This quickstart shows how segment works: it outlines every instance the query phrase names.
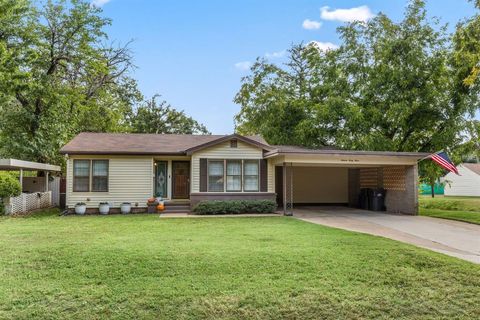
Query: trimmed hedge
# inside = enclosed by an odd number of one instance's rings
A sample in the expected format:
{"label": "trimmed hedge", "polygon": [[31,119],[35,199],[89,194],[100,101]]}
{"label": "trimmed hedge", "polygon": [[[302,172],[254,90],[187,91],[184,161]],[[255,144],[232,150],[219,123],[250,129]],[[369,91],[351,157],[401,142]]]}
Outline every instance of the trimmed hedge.
{"label": "trimmed hedge", "polygon": [[219,200],[209,200],[205,201],[201,201],[194,207],[193,211],[195,214],[204,215],[227,214],[257,213],[271,213],[276,211],[277,205],[275,201],[271,200],[225,200],[227,201]]}

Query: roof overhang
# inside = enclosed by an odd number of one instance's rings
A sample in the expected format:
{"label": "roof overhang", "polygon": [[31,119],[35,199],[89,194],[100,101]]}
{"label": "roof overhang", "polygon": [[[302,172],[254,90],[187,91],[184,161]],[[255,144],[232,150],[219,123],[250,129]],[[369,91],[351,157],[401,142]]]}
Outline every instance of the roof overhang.
{"label": "roof overhang", "polygon": [[186,150],[186,154],[189,155],[206,148],[214,146],[223,142],[225,142],[234,139],[238,140],[251,145],[255,146],[264,150],[270,151],[274,151],[276,149],[270,145],[264,144],[244,136],[237,134],[231,134],[209,142],[202,144],[199,145]]}
{"label": "roof overhang", "polygon": [[292,165],[315,166],[337,166],[350,167],[373,166],[404,165],[414,165],[419,160],[429,155],[428,153],[413,153],[391,152],[352,151],[340,150],[322,150],[322,152],[271,152],[266,154],[264,158],[271,158],[276,166],[285,163]]}
{"label": "roof overhang", "polygon": [[111,151],[105,151],[97,150],[93,151],[84,150],[80,151],[60,151],[61,154],[68,155],[122,155],[151,156],[153,155],[158,156],[184,156],[187,154],[184,152],[161,152],[163,153],[155,152],[150,152],[138,151],[140,152],[132,151],[117,151],[119,152]]}
{"label": "roof overhang", "polygon": [[62,170],[60,166],[36,162],[26,161],[14,159],[0,159],[0,170],[6,170],[11,171],[15,170],[38,171],[54,171],[58,172]]}

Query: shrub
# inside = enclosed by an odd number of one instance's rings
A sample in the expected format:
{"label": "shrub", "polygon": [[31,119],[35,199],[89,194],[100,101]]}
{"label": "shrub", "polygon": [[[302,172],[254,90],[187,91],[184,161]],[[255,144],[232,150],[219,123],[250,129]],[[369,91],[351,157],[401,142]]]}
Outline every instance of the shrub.
{"label": "shrub", "polygon": [[201,201],[195,206],[193,210],[195,214],[204,215],[227,214],[255,213],[271,213],[275,211],[277,206],[276,202],[272,200],[228,200],[224,201],[216,200],[211,200],[207,201]]}
{"label": "shrub", "polygon": [[0,201],[0,214],[3,214],[4,209],[3,200],[3,199],[20,195],[21,193],[21,186],[19,181],[15,178],[10,175],[0,175],[0,199],[3,201]]}

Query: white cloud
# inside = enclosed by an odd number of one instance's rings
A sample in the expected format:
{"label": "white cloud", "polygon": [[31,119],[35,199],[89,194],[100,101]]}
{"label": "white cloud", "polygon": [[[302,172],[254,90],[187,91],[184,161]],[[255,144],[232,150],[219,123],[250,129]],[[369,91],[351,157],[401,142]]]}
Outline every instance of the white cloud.
{"label": "white cloud", "polygon": [[265,55],[266,58],[281,58],[285,56],[286,52],[286,50],[283,50],[281,51],[269,53],[267,52]]}
{"label": "white cloud", "polygon": [[253,64],[249,61],[245,61],[241,62],[235,63],[235,68],[236,68],[243,71],[249,70],[252,65]]}
{"label": "white cloud", "polygon": [[307,19],[303,21],[302,26],[305,29],[310,30],[314,30],[318,29],[322,26],[322,22],[321,22]]}
{"label": "white cloud", "polygon": [[368,6],[364,5],[363,6],[346,9],[338,9],[332,10],[327,6],[320,8],[321,14],[321,18],[325,20],[333,20],[345,22],[361,21],[365,22],[371,18],[375,16],[371,11]]}
{"label": "white cloud", "polygon": [[109,0],[92,0],[91,3],[92,6],[101,7],[107,3],[111,1]]}
{"label": "white cloud", "polygon": [[312,41],[308,43],[308,45],[312,45],[316,47],[316,48],[320,50],[325,51],[333,49],[337,49],[339,46],[330,42],[322,42],[316,41]]}

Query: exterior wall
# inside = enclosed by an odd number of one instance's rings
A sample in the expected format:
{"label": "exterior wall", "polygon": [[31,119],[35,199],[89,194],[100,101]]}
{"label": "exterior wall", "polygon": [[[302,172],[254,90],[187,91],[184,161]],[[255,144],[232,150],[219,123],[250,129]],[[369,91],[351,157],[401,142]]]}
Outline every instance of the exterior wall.
{"label": "exterior wall", "polygon": [[336,167],[297,167],[293,166],[293,199],[294,203],[305,204],[312,203],[348,203],[348,168]]}
{"label": "exterior wall", "polygon": [[445,185],[444,192],[444,196],[480,196],[480,175],[477,174],[461,165],[459,165],[458,169],[460,176],[453,173],[450,173],[445,176],[445,180],[449,182]]}
{"label": "exterior wall", "polygon": [[275,201],[276,197],[276,193],[256,192],[243,192],[233,193],[221,192],[217,193],[211,192],[200,192],[191,194],[190,201],[191,208],[192,208],[201,201],[208,200],[271,200]]}
{"label": "exterior wall", "polygon": [[[122,202],[131,202],[133,207],[146,207],[146,200],[153,195],[153,157],[149,156],[104,156],[72,155],[67,162],[67,179],[66,202],[67,208],[73,208],[77,202],[85,202],[88,208],[98,208],[99,202],[110,202],[112,207],[119,207]],[[109,159],[109,192],[73,192],[73,159]]]}
{"label": "exterior wall", "polygon": [[[244,141],[237,141],[237,148],[231,148],[229,140],[226,142],[201,150],[193,154],[191,158],[191,193],[196,193],[200,192],[200,158],[215,159],[263,159],[263,151],[262,149],[243,142]],[[268,185],[270,188],[271,182],[269,181]]]}
{"label": "exterior wall", "polygon": [[45,192],[45,177],[23,177],[22,182],[22,191],[28,193],[41,192]]}
{"label": "exterior wall", "polygon": [[386,195],[385,204],[388,212],[409,214],[414,215],[418,215],[418,165],[406,167],[405,186],[405,191],[387,190]]}

